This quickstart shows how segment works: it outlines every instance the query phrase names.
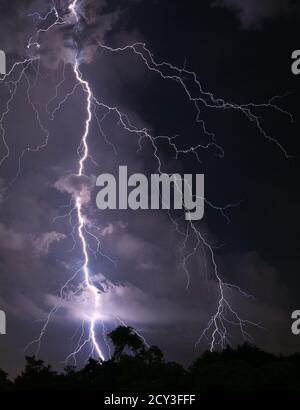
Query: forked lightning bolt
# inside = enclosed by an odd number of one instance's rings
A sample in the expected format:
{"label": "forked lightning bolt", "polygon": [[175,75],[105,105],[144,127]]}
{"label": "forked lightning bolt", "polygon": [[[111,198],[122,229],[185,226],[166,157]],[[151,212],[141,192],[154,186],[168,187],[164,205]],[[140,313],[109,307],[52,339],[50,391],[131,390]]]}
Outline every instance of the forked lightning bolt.
{"label": "forked lightning bolt", "polygon": [[[89,260],[86,241],[84,231],[84,227],[85,225],[82,207],[81,197],[79,195],[75,202],[79,224],[78,225],[78,234],[82,245],[82,249],[84,257],[84,262],[83,269],[85,277],[85,281],[88,291],[90,291],[93,296],[95,305],[94,306],[95,315],[91,318],[90,331],[90,337],[98,355],[103,360],[105,359],[97,342],[95,332],[95,325],[97,318],[96,313],[98,312],[99,304],[99,296],[98,289],[91,283],[89,273],[88,266]],[[89,132],[90,123],[92,118],[91,105],[92,94],[90,88],[89,83],[83,79],[78,67],[79,63],[77,58],[74,67],[74,71],[77,81],[81,84],[83,89],[87,96],[87,100],[86,104],[87,108],[87,118],[85,126],[84,134],[81,141],[82,147],[82,155],[79,161],[78,177],[82,176],[84,173],[84,165],[85,161],[88,157],[88,146],[87,139]],[[70,6],[73,13],[77,14],[75,10],[76,1]]]}
{"label": "forked lightning bolt", "polygon": [[[262,116],[257,111],[266,109],[273,110],[281,115],[287,115],[292,122],[293,116],[274,102],[281,96],[274,96],[266,103],[236,104],[214,96],[213,93],[205,91],[196,74],[184,68],[179,68],[166,61],[158,62],[145,44],[139,42],[123,47],[112,48],[99,40],[97,45],[102,51],[120,54],[130,52],[144,64],[145,68],[165,81],[171,81],[182,87],[188,102],[194,106],[196,122],[200,124],[205,135],[210,138],[210,142],[184,148],[178,148],[175,137],[160,135],[152,135],[148,129],[135,126],[127,115],[118,108],[107,104],[93,94],[89,81],[84,79],[79,67],[83,63],[78,45],[73,39],[74,49],[74,61],[69,63],[64,62],[63,78],[55,88],[55,94],[47,104],[46,111],[49,115],[50,120],[55,120],[55,115],[80,86],[85,97],[83,103],[86,109],[86,118],[78,152],[79,157],[77,175],[78,179],[85,176],[85,162],[91,158],[88,139],[92,118],[96,120],[100,131],[106,142],[112,146],[115,154],[118,150],[109,140],[102,127],[102,121],[112,115],[127,132],[138,137],[138,151],[143,149],[143,140],[149,140],[152,147],[154,160],[157,164],[157,172],[164,173],[160,144],[167,144],[174,154],[175,160],[181,155],[193,155],[201,163],[201,151],[212,147],[220,158],[224,156],[224,150],[217,142],[214,134],[201,118],[201,106],[215,110],[231,110],[238,111],[249,119],[266,140],[272,143],[288,157],[288,152],[279,141],[267,132],[263,126]],[[218,289],[218,302],[214,313],[203,330],[197,343],[206,338],[212,351],[218,346],[222,348],[231,342],[230,327],[237,327],[245,340],[252,341],[248,328],[260,324],[241,318],[230,302],[230,292],[234,291],[246,298],[254,298],[235,284],[226,283],[217,264],[214,248],[193,221],[186,221],[186,228],[182,229],[177,220],[169,212],[169,217],[182,241],[180,252],[182,259],[182,268],[187,278],[187,289],[190,285],[189,261],[201,248],[205,262],[208,256],[214,280]],[[0,79],[10,90],[10,95],[3,112],[0,116],[0,130],[5,151],[0,159],[0,166],[10,157],[10,147],[4,124],[12,103],[17,93],[19,84],[25,79],[27,83],[27,98],[34,112],[41,131],[44,136],[43,141],[37,147],[28,147],[20,154],[17,174],[9,184],[7,190],[21,173],[21,161],[27,152],[37,152],[46,146],[50,135],[42,121],[37,108],[30,98],[30,81],[27,72],[32,67],[38,77],[42,58],[39,51],[43,38],[43,34],[67,25],[73,25],[78,34],[81,21],[81,14],[78,8],[84,8],[84,1],[66,1],[64,11],[59,11],[53,0],[50,10],[43,15],[37,12],[29,14],[29,18],[36,18],[45,25],[54,15],[55,19],[45,29],[38,28],[29,39],[27,45],[27,58],[14,63],[10,71]],[[90,232],[85,214],[83,198],[80,193],[69,204],[70,211],[56,218],[68,217],[72,228],[71,233],[75,243],[79,242],[83,258],[83,262],[61,289],[60,296],[61,303],[54,307],[49,313],[38,338],[32,342],[38,344],[38,349],[52,317],[58,310],[63,302],[68,287],[79,274],[83,272],[84,280],[78,292],[84,291],[89,295],[90,311],[88,337],[84,337],[85,331],[83,322],[79,339],[75,349],[66,359],[73,358],[76,362],[76,357],[86,345],[91,345],[91,353],[103,360],[105,356],[97,339],[97,324],[103,328],[103,342],[107,344],[105,337],[106,330],[99,313],[102,292],[93,284],[93,277],[89,270],[89,252],[93,251],[111,260],[108,256],[102,254],[100,250],[100,242],[96,235]],[[58,97],[58,89],[65,80],[65,72],[66,64],[71,64],[76,84],[50,112],[50,104]],[[222,214],[229,221],[226,210],[239,204],[230,204],[218,207],[205,197],[206,204]],[[96,250],[91,249],[86,236],[92,237],[96,244]],[[195,246],[188,250],[188,242],[192,237]],[[105,113],[99,118],[99,109]],[[9,80],[16,72],[17,78]],[[121,318],[113,318],[124,324]],[[33,65],[37,62],[38,66]]]}

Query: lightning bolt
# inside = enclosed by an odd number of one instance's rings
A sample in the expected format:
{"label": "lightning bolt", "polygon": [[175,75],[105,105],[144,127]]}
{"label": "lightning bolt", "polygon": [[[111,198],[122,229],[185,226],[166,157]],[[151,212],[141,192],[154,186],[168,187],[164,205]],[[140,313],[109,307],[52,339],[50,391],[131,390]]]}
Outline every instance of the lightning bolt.
{"label": "lightning bolt", "polygon": [[[84,258],[84,263],[83,268],[86,286],[93,296],[94,300],[94,307],[96,313],[98,311],[99,303],[99,295],[98,290],[91,282],[89,274],[89,267],[88,269],[89,261],[86,239],[84,233],[84,228],[85,224],[84,220],[81,197],[80,196],[76,198],[76,203],[77,217],[79,222],[78,227],[78,234],[81,241]],[[90,125],[92,117],[91,108],[92,93],[88,82],[82,79],[82,76],[79,70],[79,63],[77,59],[74,67],[74,71],[77,80],[81,85],[87,96],[87,100],[86,104],[87,110],[87,118],[85,126],[85,130],[81,140],[82,150],[82,155],[79,161],[78,178],[84,174],[84,164],[88,156],[88,146],[87,139],[89,132]],[[98,355],[104,361],[104,356],[97,342],[95,334],[95,326],[97,318],[96,314],[91,318],[90,331],[90,337]],[[70,5],[70,8],[77,17],[76,10],[76,1]]]}
{"label": "lightning bolt", "polygon": [[[180,149],[176,143],[176,137],[161,135],[155,136],[146,128],[140,128],[132,123],[131,119],[117,107],[108,105],[93,94],[89,81],[84,78],[80,70],[81,58],[77,43],[75,42],[76,55],[71,65],[76,82],[71,91],[67,93],[50,113],[49,107],[51,103],[57,99],[59,88],[65,80],[66,62],[63,68],[63,79],[55,86],[55,94],[49,101],[46,108],[50,120],[54,120],[56,114],[80,86],[85,98],[86,118],[83,132],[77,152],[79,157],[76,176],[80,178],[85,176],[85,165],[87,160],[92,158],[89,152],[88,138],[92,119],[96,119],[100,133],[104,136],[105,142],[111,145],[116,154],[117,149],[108,139],[101,125],[108,116],[114,116],[123,129],[138,138],[137,151],[143,150],[143,140],[148,140],[152,147],[154,159],[157,163],[157,173],[164,173],[160,146],[165,143],[174,154],[174,159],[191,154],[201,164],[201,151],[213,148],[217,156],[224,157],[224,150],[217,142],[214,134],[201,118],[201,107],[213,110],[229,110],[239,112],[255,125],[256,129],[264,138],[282,152],[286,159],[290,157],[285,147],[265,130],[260,111],[267,109],[287,116],[292,123],[293,116],[274,102],[283,96],[273,96],[267,103],[255,104],[257,103],[239,104],[226,101],[205,90],[195,72],[175,66],[167,61],[158,61],[144,43],[136,43],[122,47],[113,48],[98,41],[98,48],[104,52],[122,54],[129,51],[144,64],[145,68],[165,81],[172,81],[182,88],[188,102],[195,108],[195,121],[201,126],[204,133],[209,139],[208,143]],[[201,248],[206,267],[210,263],[212,270],[212,274],[218,290],[218,299],[216,309],[196,342],[196,346],[204,337],[208,342],[212,352],[218,345],[222,348],[231,342],[230,327],[238,328],[243,338],[249,341],[253,340],[247,328],[253,326],[262,327],[260,323],[241,318],[230,302],[230,293],[235,291],[245,298],[255,299],[237,285],[228,283],[224,279],[217,264],[214,248],[192,220],[187,221],[183,230],[179,222],[168,211],[169,220],[174,224],[175,232],[183,239],[179,251],[182,261],[181,265],[187,279],[186,287],[188,290],[191,281],[188,266],[189,261]],[[68,287],[79,274],[83,272],[84,280],[77,292],[86,292],[91,306],[91,312],[88,322],[88,337],[84,338],[85,331],[83,322],[79,339],[74,351],[67,357],[66,362],[72,357],[76,364],[76,357],[86,345],[91,345],[91,353],[105,361],[105,355],[97,339],[97,324],[101,321],[103,336],[103,341],[107,344],[105,337],[105,324],[100,320],[101,292],[94,284],[89,268],[90,264],[89,256],[90,246],[86,236],[92,237],[96,244],[96,251],[114,263],[109,257],[101,253],[99,238],[89,231],[89,222],[85,214],[83,195],[79,192],[66,207],[71,209],[64,215],[58,216],[55,220],[66,217],[69,219],[74,248],[78,237],[83,259],[82,263],[60,290],[61,303],[52,309],[46,319],[39,336],[27,346],[37,343],[39,348],[51,319],[62,305]],[[39,76],[41,57],[39,53],[43,34],[62,26],[74,23],[75,31],[81,20],[79,12],[80,2],[75,0],[66,2],[66,10],[62,16],[53,0],[51,9],[43,15],[36,12],[27,15],[46,25],[50,17],[55,16],[54,21],[45,28],[40,28],[28,39],[27,48],[29,57],[14,64],[11,69],[0,81],[9,87],[10,95],[0,119],[0,130],[5,151],[0,160],[0,167],[10,156],[10,149],[7,141],[4,123],[17,92],[19,85],[24,78],[27,83],[27,99],[34,112],[41,131],[44,136],[42,143],[35,147],[28,147],[19,155],[18,172],[9,185],[8,190],[21,173],[21,162],[27,152],[38,152],[47,145],[50,134],[42,120],[38,110],[30,96],[30,82],[27,72],[32,67]],[[226,211],[230,208],[238,206],[239,202],[222,206],[214,204],[206,198],[203,198],[206,204],[230,221]],[[7,81],[14,73],[18,73],[16,80]],[[194,246],[188,250],[188,243],[193,238]],[[98,109],[105,111],[102,119],[98,115]],[[113,317],[122,324],[126,325],[120,317]],[[187,183],[184,179],[177,182]],[[38,67],[34,65],[37,61]]]}

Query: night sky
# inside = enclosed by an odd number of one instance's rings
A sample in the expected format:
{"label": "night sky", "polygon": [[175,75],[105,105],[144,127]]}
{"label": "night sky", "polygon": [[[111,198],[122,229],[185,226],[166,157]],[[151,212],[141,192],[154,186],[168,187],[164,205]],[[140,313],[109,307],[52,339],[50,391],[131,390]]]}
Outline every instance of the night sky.
{"label": "night sky", "polygon": [[[211,344],[211,331],[194,347],[218,306],[219,290],[209,249],[190,232],[188,237],[177,232],[166,210],[99,210],[96,205],[97,188],[94,180],[101,172],[117,175],[118,165],[127,165],[129,173],[156,174],[158,165],[151,140],[124,129],[115,111],[109,113],[104,107],[94,106],[88,138],[89,151],[84,178],[76,178],[79,158],[77,152],[86,122],[86,95],[74,77],[75,44],[79,51],[81,72],[98,101],[125,114],[138,129],[146,128],[152,136],[176,137],[178,156],[166,138],[157,139],[162,172],[205,174],[205,217],[195,225],[213,252],[223,282],[233,284],[254,297],[245,297],[234,287],[226,288],[226,298],[241,318],[260,325],[245,327],[257,346],[276,353],[299,352],[300,337],[291,334],[291,312],[300,308],[299,291],[299,209],[300,205],[299,162],[300,77],[291,73],[291,53],[299,47],[299,28],[300,8],[296,1],[264,0],[219,0],[212,1],[184,0],[79,0],[77,5],[78,23],[69,8],[70,1],[13,1],[0,3],[0,48],[6,52],[8,72],[16,61],[33,60],[18,66],[0,84],[0,188],[0,307],[7,315],[7,335],[0,335],[0,367],[14,375],[22,366],[24,354],[35,354],[39,343],[27,344],[38,338],[49,312],[57,306],[41,341],[39,356],[57,367],[86,339],[91,308],[90,298],[84,288],[82,272],[82,250],[78,238],[72,200],[79,192],[83,196],[89,259],[89,271],[94,285],[99,289],[100,301],[96,331],[98,340],[105,357],[109,357],[109,350],[102,335],[122,322],[134,327],[149,343],[160,346],[168,359],[188,364]],[[229,104],[223,108],[212,108],[198,100],[199,115],[179,82],[162,78],[157,72],[149,70],[142,59],[129,48],[124,51],[110,51],[102,45],[115,49],[135,43],[145,43],[157,63],[167,62],[183,70],[182,77],[193,97],[202,96],[191,72],[195,73],[203,89]],[[225,321],[232,346],[244,342],[239,326]],[[77,364],[82,365],[92,351],[87,343],[77,355]],[[170,215],[177,221],[180,232],[186,232],[187,226],[181,212]],[[250,104],[252,118],[235,107]],[[54,6],[63,23],[55,25]],[[170,76],[172,69],[162,65],[165,75]],[[100,254],[94,252],[97,247],[95,236],[100,240]],[[60,288],[72,277],[61,295]],[[184,270],[183,256],[189,256]],[[254,118],[258,118],[262,133]],[[186,269],[190,280],[188,289]]]}

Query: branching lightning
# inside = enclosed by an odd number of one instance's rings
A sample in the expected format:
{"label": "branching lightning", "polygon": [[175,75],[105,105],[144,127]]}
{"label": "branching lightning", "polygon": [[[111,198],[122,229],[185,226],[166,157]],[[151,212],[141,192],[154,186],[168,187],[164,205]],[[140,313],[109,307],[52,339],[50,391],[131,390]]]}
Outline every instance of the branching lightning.
{"label": "branching lightning", "polygon": [[[78,196],[75,204],[77,212],[77,217],[79,222],[78,227],[78,234],[82,245],[82,249],[84,257],[84,262],[83,269],[85,277],[85,282],[88,290],[92,293],[94,300],[94,309],[97,313],[99,305],[99,298],[98,289],[91,283],[88,268],[89,260],[86,241],[84,231],[85,224],[83,215],[81,198]],[[88,81],[83,80],[78,66],[79,64],[77,58],[74,67],[74,71],[77,81],[81,84],[83,89],[87,96],[87,118],[85,126],[84,134],[81,141],[82,147],[82,155],[79,161],[78,177],[82,176],[84,173],[84,165],[85,161],[88,157],[88,146],[87,139],[89,132],[90,123],[92,118],[91,107],[91,101],[92,95]],[[90,330],[90,337],[98,355],[104,361],[104,356],[97,342],[95,334],[95,325],[97,318],[95,314],[91,319]],[[76,0],[70,7],[72,11],[76,16],[77,21],[78,19],[75,9],[76,5]]]}
{"label": "branching lightning", "polygon": [[[166,61],[158,62],[144,43],[136,43],[117,48],[113,48],[98,41],[98,48],[104,52],[121,54],[129,51],[144,64],[145,68],[165,81],[171,81],[182,87],[188,102],[194,105],[196,122],[200,124],[205,135],[210,138],[210,142],[206,144],[199,143],[186,149],[178,148],[176,138],[163,135],[154,136],[148,129],[135,126],[126,114],[117,107],[111,106],[100,100],[94,95],[88,80],[84,79],[80,70],[81,60],[80,51],[76,42],[74,48],[76,52],[72,66],[76,84],[53,109],[48,108],[58,97],[58,90],[65,80],[65,62],[62,80],[57,84],[54,95],[48,103],[46,109],[50,119],[55,121],[55,115],[79,87],[84,95],[83,103],[86,109],[86,118],[80,144],[77,151],[79,158],[76,176],[80,178],[85,176],[85,163],[90,158],[88,138],[92,119],[96,120],[98,127],[106,142],[112,146],[115,154],[118,150],[109,140],[101,126],[103,120],[109,116],[114,116],[123,129],[138,137],[138,151],[143,149],[143,141],[148,140],[152,146],[153,158],[157,163],[157,172],[164,173],[159,144],[166,143],[177,159],[182,155],[194,155],[197,161],[201,162],[201,150],[213,148],[217,156],[224,157],[224,150],[216,141],[216,137],[201,118],[201,106],[215,110],[233,110],[241,113],[256,126],[257,131],[268,141],[275,145],[288,159],[289,154],[280,142],[264,129],[261,116],[257,114],[258,110],[268,109],[287,116],[293,122],[293,116],[274,102],[281,96],[274,96],[266,103],[259,104],[253,103],[239,105],[214,96],[211,92],[205,91],[196,74],[184,68],[179,68]],[[229,299],[230,291],[238,292],[244,298],[254,298],[236,285],[228,283],[224,280],[217,263],[214,249],[194,221],[187,221],[185,231],[181,228],[177,220],[169,213],[170,218],[178,235],[183,238],[179,252],[182,259],[181,266],[187,278],[187,289],[191,281],[188,266],[189,260],[196,255],[200,248],[212,267],[212,274],[218,290],[218,301],[215,312],[209,320],[196,343],[198,344],[203,338],[207,339],[211,352],[218,346],[222,348],[231,342],[230,327],[238,328],[244,340],[253,341],[248,329],[252,326],[261,326],[260,324],[241,318]],[[5,120],[10,111],[10,107],[17,93],[19,85],[24,79],[27,83],[27,99],[32,108],[44,139],[37,147],[28,147],[21,152],[17,174],[10,183],[9,188],[21,174],[21,161],[27,152],[37,152],[46,147],[50,134],[42,120],[37,109],[30,96],[30,80],[26,72],[36,63],[40,64],[41,58],[39,51],[43,34],[57,28],[57,26],[72,25],[76,28],[81,19],[78,9],[85,1],[66,1],[66,9],[61,13],[57,8],[54,1],[49,11],[43,15],[37,12],[29,14],[28,18],[35,18],[45,26],[50,18],[56,17],[47,27],[38,29],[29,39],[27,45],[28,58],[14,63],[10,71],[0,79],[11,91],[3,112],[0,116],[0,128],[4,149],[4,153],[0,159],[0,167],[10,156],[10,148],[5,129]],[[106,343],[105,334],[105,325],[100,319],[101,292],[94,284],[89,269],[89,255],[91,250],[86,236],[91,236],[96,244],[95,252],[115,263],[107,256],[101,253],[99,237],[90,232],[88,222],[84,212],[84,202],[80,192],[69,204],[70,211],[56,219],[67,217],[70,223],[74,246],[79,241],[83,259],[82,264],[60,290],[61,302],[69,285],[82,272],[85,279],[79,291],[84,290],[89,296],[91,314],[88,320],[89,324],[88,337],[84,337],[84,323],[82,325],[80,337],[75,349],[66,359],[72,358],[76,361],[76,357],[86,345],[91,346],[91,353],[105,361],[105,355],[97,339],[97,326],[99,321],[103,331],[103,342]],[[38,338],[31,343],[38,343],[38,349],[52,317],[61,306],[57,305],[49,313]],[[239,204],[228,204],[224,206],[217,206],[205,198],[206,204],[224,216],[229,223],[226,211]],[[188,241],[191,237],[194,241],[193,249],[188,249]],[[105,112],[101,119],[97,112],[100,107]],[[16,79],[8,81],[16,73]],[[39,64],[35,71],[39,75]],[[115,318],[122,324],[122,318]]]}

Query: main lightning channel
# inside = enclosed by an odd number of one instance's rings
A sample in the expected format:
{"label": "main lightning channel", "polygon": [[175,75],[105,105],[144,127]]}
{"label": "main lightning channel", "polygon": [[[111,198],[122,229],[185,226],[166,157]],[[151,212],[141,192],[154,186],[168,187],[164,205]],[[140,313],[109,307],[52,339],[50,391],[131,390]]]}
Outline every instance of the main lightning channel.
{"label": "main lightning channel", "polygon": [[[99,306],[99,299],[100,297],[99,290],[92,284],[89,273],[89,258],[86,239],[84,234],[85,220],[83,210],[82,198],[79,193],[76,199],[75,204],[78,221],[78,234],[81,242],[84,259],[84,263],[82,268],[84,273],[86,286],[88,290],[91,294],[94,300],[94,312],[92,317],[90,320],[90,339],[97,353],[103,362],[105,360],[104,356],[96,339],[95,329],[95,325],[97,318],[97,313]],[[77,176],[80,177],[84,175],[84,168],[85,162],[88,157],[88,146],[87,139],[89,134],[90,124],[92,119],[91,106],[92,93],[88,81],[84,80],[80,71],[78,57],[76,56],[74,67],[74,73],[79,84],[81,84],[83,90],[87,96],[86,102],[87,116],[85,123],[84,133],[81,140],[80,146],[82,147]],[[78,22],[78,17],[76,11],[76,6],[77,0],[75,0],[69,7],[69,8],[75,16]]]}

